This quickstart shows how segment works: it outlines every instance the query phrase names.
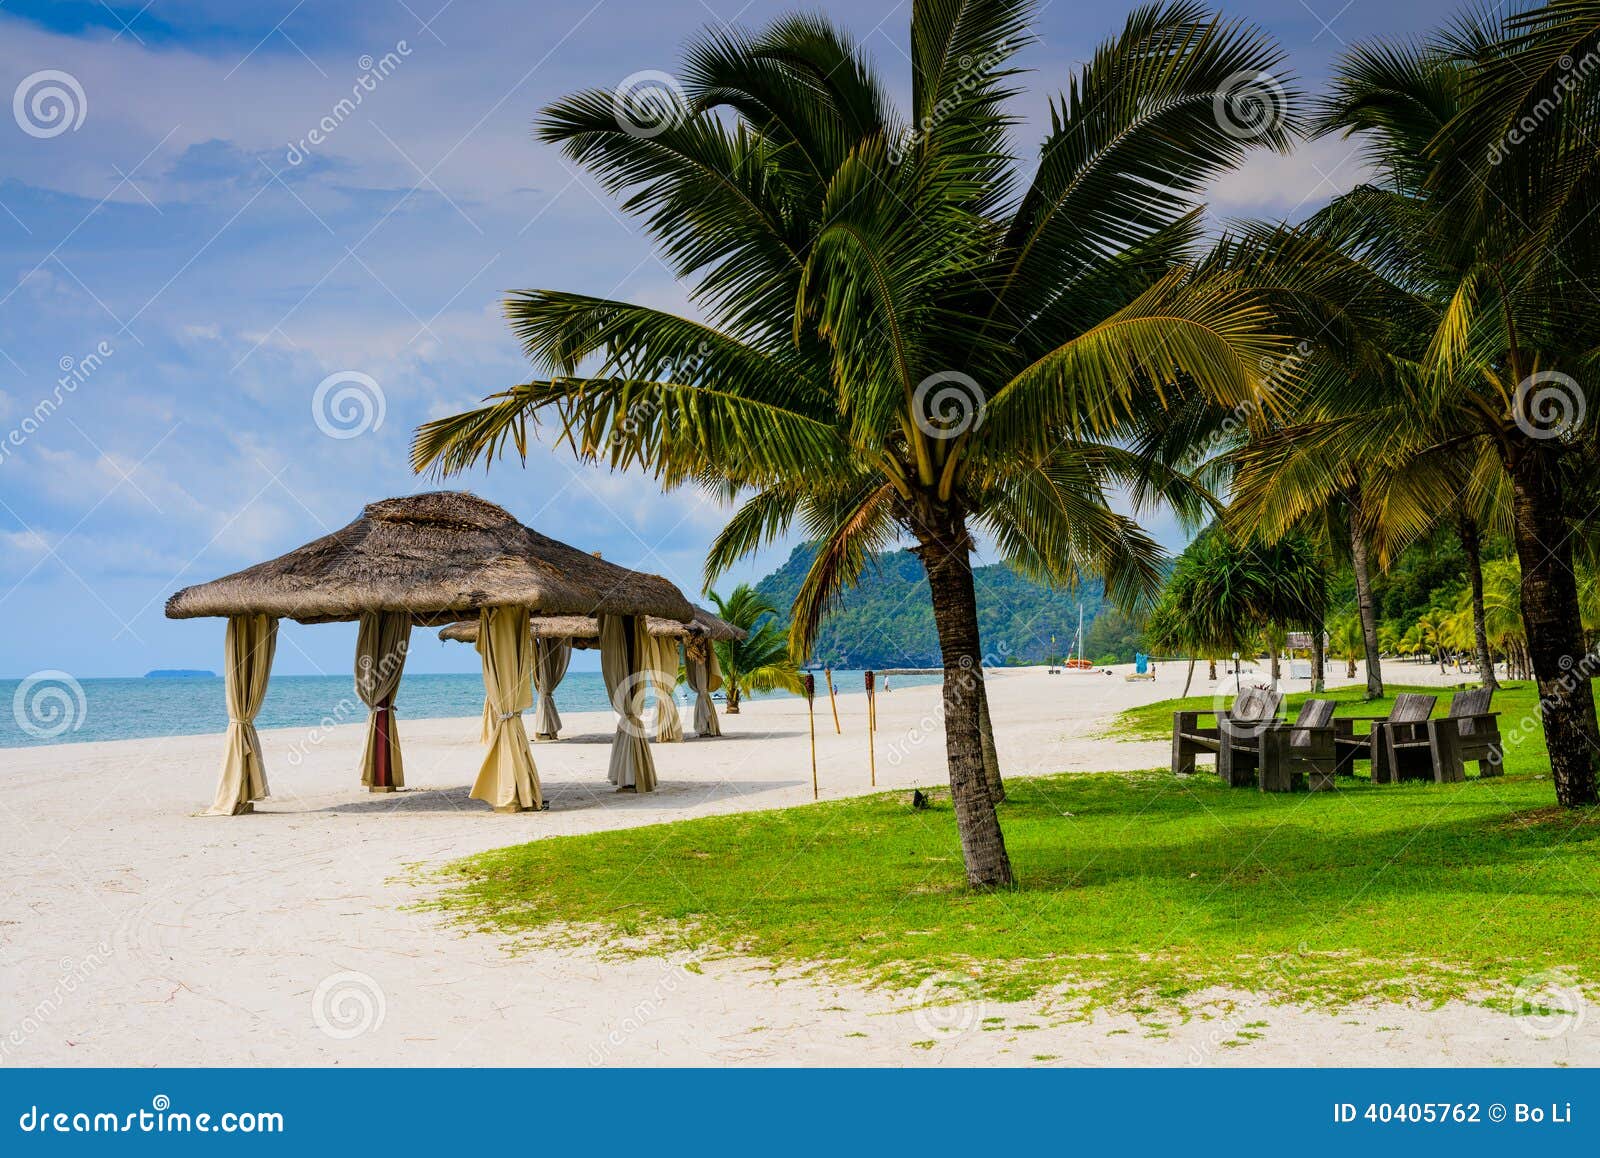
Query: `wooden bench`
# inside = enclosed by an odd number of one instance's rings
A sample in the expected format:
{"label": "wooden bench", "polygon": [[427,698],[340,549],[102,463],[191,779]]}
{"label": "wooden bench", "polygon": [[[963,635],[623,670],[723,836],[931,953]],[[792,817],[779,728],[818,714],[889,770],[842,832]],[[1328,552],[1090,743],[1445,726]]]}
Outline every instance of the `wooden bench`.
{"label": "wooden bench", "polygon": [[[1426,737],[1426,724],[1437,702],[1438,696],[1401,692],[1387,717],[1338,717],[1334,718],[1335,733],[1336,767],[1338,774],[1353,775],[1356,760],[1365,759],[1371,761],[1372,781],[1376,784],[1395,782],[1395,775],[1389,738],[1396,733],[1408,738],[1418,734]],[[1358,722],[1370,722],[1371,730],[1365,734],[1355,734],[1354,725]]]}
{"label": "wooden bench", "polygon": [[1275,722],[1264,730],[1259,737],[1259,757],[1258,788],[1264,792],[1287,792],[1305,788],[1315,792],[1334,788],[1337,759],[1333,721],[1336,704],[1333,700],[1311,699],[1303,703],[1294,723]]}
{"label": "wooden bench", "polygon": [[1458,693],[1453,697],[1446,718],[1428,721],[1427,740],[1434,779],[1440,783],[1465,781],[1465,762],[1478,762],[1480,778],[1502,775],[1503,747],[1498,725],[1498,712],[1490,711],[1493,689],[1480,688]]}
{"label": "wooden bench", "polygon": [[[1192,774],[1195,770],[1195,756],[1204,753],[1216,754],[1217,774],[1225,784],[1235,787],[1250,781],[1242,778],[1246,773],[1253,773],[1259,754],[1254,748],[1239,747],[1235,742],[1254,735],[1276,718],[1282,694],[1271,689],[1253,687],[1243,691],[1226,710],[1190,710],[1175,712],[1173,722],[1172,767],[1174,774]],[[1215,718],[1215,725],[1201,724],[1201,718]]]}

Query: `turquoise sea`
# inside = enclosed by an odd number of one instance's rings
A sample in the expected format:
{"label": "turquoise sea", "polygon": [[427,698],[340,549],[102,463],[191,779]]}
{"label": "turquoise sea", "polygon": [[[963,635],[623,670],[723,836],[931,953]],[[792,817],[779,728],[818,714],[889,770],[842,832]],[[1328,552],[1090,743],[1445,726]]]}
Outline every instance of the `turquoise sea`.
{"label": "turquoise sea", "polygon": [[[46,673],[24,680],[0,680],[0,749],[54,744],[215,733],[224,731],[227,723],[221,678],[131,678],[74,680],[62,673]],[[273,676],[257,727],[308,727],[361,720],[365,716],[349,676]],[[396,704],[401,720],[476,716],[482,711],[483,687],[478,674],[405,675]],[[562,712],[603,711],[609,707],[599,672],[570,672],[557,689],[556,700]],[[861,692],[862,672],[835,671],[835,686],[842,692]],[[937,682],[938,676],[896,676],[896,687]],[[678,699],[687,704],[685,689],[679,686]],[[818,695],[825,694],[819,676]]]}

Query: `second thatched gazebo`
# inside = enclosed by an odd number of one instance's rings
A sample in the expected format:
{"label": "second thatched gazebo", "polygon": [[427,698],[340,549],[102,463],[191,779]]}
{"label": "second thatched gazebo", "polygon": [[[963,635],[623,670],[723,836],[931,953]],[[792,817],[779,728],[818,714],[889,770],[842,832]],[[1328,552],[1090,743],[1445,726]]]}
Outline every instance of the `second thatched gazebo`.
{"label": "second thatched gazebo", "polygon": [[[746,631],[697,606],[689,623],[653,615],[646,618],[646,632],[655,645],[651,679],[656,695],[656,717],[651,737],[660,743],[682,741],[683,729],[672,694],[677,679],[680,643],[686,681],[696,694],[694,728],[701,737],[722,735],[711,694],[722,687],[721,670],[712,643],[744,640]],[[561,721],[554,699],[555,689],[566,672],[571,650],[600,646],[600,620],[587,616],[533,616],[529,627],[535,642],[534,686],[537,694],[535,737],[541,740],[558,740]],[[440,639],[476,644],[480,636],[480,624],[464,620],[441,629]]]}
{"label": "second thatched gazebo", "polygon": [[663,578],[617,566],[527,528],[502,508],[465,492],[436,492],[372,502],[353,523],[277,558],[174,594],[165,608],[168,618],[227,617],[226,688],[229,722],[222,776],[212,813],[239,814],[268,794],[260,741],[253,723],[264,698],[281,618],[306,624],[357,621],[356,690],[370,710],[361,777],[372,791],[390,791],[405,784],[392,710],[413,628],[476,618],[489,721],[488,750],[471,795],[504,812],[539,809],[543,801],[521,714],[532,702],[533,639],[529,625],[532,613],[591,616],[599,626],[607,688],[621,718],[613,745],[610,777],[618,787],[647,792],[655,787],[655,772],[640,720],[645,677],[655,646],[644,625],[650,615],[687,624],[695,611],[677,587]]}

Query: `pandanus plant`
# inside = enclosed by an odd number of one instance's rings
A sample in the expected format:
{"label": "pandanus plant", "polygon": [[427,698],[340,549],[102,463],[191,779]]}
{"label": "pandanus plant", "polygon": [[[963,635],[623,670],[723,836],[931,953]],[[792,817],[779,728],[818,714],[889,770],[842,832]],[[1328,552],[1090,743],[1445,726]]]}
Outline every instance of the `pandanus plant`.
{"label": "pandanus plant", "polygon": [[[943,662],[946,759],[968,882],[1003,887],[1014,879],[995,807],[1004,786],[980,739],[987,703],[970,557],[980,536],[1022,572],[1064,585],[1099,576],[1113,598],[1130,604],[1159,587],[1161,552],[1134,517],[1157,501],[1199,520],[1208,498],[1162,449],[1188,396],[1235,408],[1256,397],[1261,367],[1284,349],[1249,284],[1197,261],[1202,191],[1255,144],[1286,150],[1295,128],[1277,46],[1260,31],[1185,1],[1139,8],[1054,99],[1042,146],[1026,163],[1011,153],[1014,53],[1029,41],[1030,0],[916,0],[911,9],[911,108],[902,114],[860,46],[822,17],[786,16],[761,32],[713,31],[690,43],[676,81],[653,104],[624,103],[609,88],[580,93],[546,110],[537,129],[635,213],[690,289],[701,318],[549,288],[514,294],[507,312],[540,376],[419,429],[413,456],[418,470],[460,471],[513,447],[525,455],[529,420],[547,420],[583,459],[648,470],[668,488],[692,483],[742,503],[708,553],[707,582],[744,555],[796,529],[819,544],[790,616],[791,652],[805,658],[824,614],[877,551],[909,539],[927,571]],[[1131,516],[1109,506],[1113,490],[1131,496]]]}

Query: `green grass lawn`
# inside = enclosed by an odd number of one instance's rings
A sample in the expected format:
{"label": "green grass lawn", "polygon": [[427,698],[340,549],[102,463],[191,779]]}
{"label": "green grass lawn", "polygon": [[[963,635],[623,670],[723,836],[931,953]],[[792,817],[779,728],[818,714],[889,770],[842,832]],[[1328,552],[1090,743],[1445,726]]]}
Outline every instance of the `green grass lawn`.
{"label": "green grass lawn", "polygon": [[[1337,792],[1283,796],[1221,787],[1206,771],[1182,781],[1165,772],[1013,778],[1001,818],[1020,884],[1016,891],[980,895],[966,891],[951,809],[943,793],[927,811],[912,810],[906,793],[539,841],[460,861],[441,904],[472,924],[544,938],[606,944],[621,952],[667,947],[743,952],[869,984],[915,985],[927,976],[955,973],[992,998],[1020,998],[1063,983],[1081,992],[1083,1005],[1139,1009],[1171,1007],[1199,989],[1222,984],[1330,1006],[1368,996],[1505,1000],[1523,978],[1559,966],[1589,984],[1600,980],[1594,948],[1600,917],[1600,816],[1559,810],[1526,739],[1510,754],[1508,776],[1456,785],[1343,783]],[[1154,727],[1171,704],[1133,712],[1124,733]],[[1503,696],[1508,713],[1532,693],[1522,687]]]}

